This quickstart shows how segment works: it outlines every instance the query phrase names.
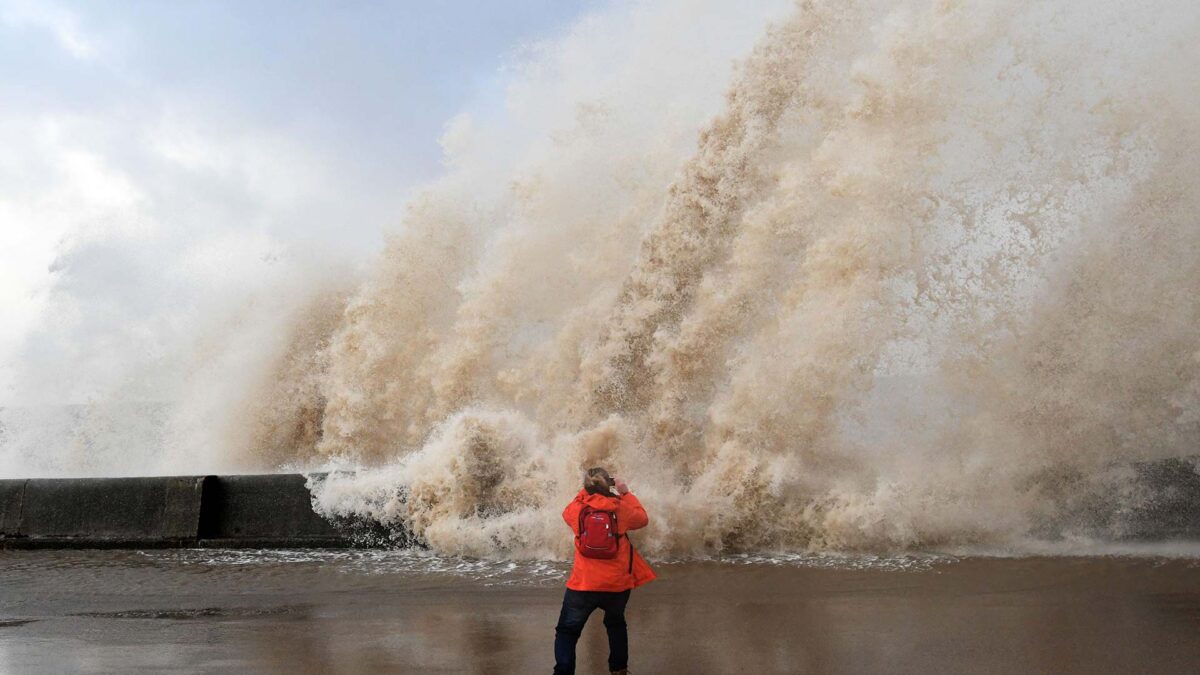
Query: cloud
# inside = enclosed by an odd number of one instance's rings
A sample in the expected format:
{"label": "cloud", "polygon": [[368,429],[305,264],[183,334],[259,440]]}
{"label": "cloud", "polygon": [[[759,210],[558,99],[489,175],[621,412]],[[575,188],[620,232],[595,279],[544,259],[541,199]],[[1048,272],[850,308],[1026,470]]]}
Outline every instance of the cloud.
{"label": "cloud", "polygon": [[[0,0],[0,281],[0,473],[147,472],[162,458],[160,414],[174,401],[201,411],[221,407],[240,381],[262,364],[289,313],[318,289],[349,282],[380,248],[385,231],[396,226],[412,189],[445,171],[437,138],[446,118],[473,105],[481,86],[494,82],[510,48],[578,11],[587,0],[528,0],[301,8],[285,2],[150,3],[119,0],[99,5]],[[27,421],[19,435],[6,416],[15,411]],[[196,413],[196,429],[204,432],[216,416]]]}
{"label": "cloud", "polygon": [[[0,357],[13,354],[27,334],[31,333],[48,304],[60,267],[55,263],[69,234],[80,236],[114,230],[144,221],[131,217],[145,198],[130,176],[110,165],[104,157],[64,138],[75,122],[67,118],[0,116],[0,146],[4,146],[6,159],[0,161],[0,220],[5,245],[0,247],[0,307],[4,320],[0,322]],[[12,385],[0,371],[0,395]]]}
{"label": "cloud", "polygon": [[78,59],[92,59],[97,56],[98,48],[95,38],[85,33],[81,26],[80,17],[75,13],[59,5],[43,0],[4,0],[0,5],[0,22],[10,27],[35,29],[47,32],[63,50]]}

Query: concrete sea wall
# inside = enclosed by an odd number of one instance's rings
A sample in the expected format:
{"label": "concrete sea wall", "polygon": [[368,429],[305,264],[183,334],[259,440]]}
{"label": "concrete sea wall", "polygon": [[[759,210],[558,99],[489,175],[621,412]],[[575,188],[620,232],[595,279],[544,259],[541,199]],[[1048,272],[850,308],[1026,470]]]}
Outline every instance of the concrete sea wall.
{"label": "concrete sea wall", "polygon": [[0,479],[0,548],[249,547],[345,547],[351,542],[348,533],[314,513],[304,476],[298,474],[60,479]]}
{"label": "concrete sea wall", "polygon": [[[345,547],[351,545],[421,545],[405,533],[373,522],[330,522],[314,512],[304,476],[297,474],[57,479],[0,479],[0,548],[105,548],[226,547],[282,548],[303,547]],[[1048,541],[1081,536],[1099,541],[1200,541],[1200,456],[1119,465],[1097,478],[1064,471],[1035,477],[1030,490],[1039,490],[1048,508],[1041,518],[1031,523],[1031,536]]]}

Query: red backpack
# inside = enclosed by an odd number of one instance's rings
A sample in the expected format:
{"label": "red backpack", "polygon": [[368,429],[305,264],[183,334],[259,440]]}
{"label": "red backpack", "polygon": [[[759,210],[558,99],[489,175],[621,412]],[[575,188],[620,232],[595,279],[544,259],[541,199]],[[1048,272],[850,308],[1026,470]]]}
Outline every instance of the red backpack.
{"label": "red backpack", "polygon": [[579,524],[577,542],[578,549],[583,556],[591,558],[606,559],[616,558],[619,548],[619,535],[617,531],[617,516],[615,511],[607,511],[594,508],[588,505],[584,505],[579,516]]}

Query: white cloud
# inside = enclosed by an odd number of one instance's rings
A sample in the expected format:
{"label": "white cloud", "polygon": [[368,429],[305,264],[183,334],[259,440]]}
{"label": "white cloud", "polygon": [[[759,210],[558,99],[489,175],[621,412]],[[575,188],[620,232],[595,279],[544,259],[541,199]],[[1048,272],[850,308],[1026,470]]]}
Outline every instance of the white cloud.
{"label": "white cloud", "polygon": [[[48,294],[54,279],[53,264],[67,235],[98,236],[148,221],[131,216],[145,198],[132,179],[93,151],[75,144],[70,137],[79,120],[45,117],[26,118],[0,116],[0,146],[5,147],[4,160],[0,160],[0,230],[4,240],[0,250],[0,346],[0,363],[9,362],[24,336],[34,327],[48,300]],[[0,396],[12,385],[0,371]]]}
{"label": "white cloud", "polygon": [[13,27],[25,27],[43,30],[50,34],[61,47],[73,56],[80,59],[93,59],[97,54],[97,41],[82,30],[80,18],[77,14],[63,7],[45,0],[4,0],[0,5],[0,23]]}
{"label": "white cloud", "polygon": [[251,131],[217,130],[206,129],[199,120],[189,120],[173,114],[166,114],[156,123],[149,135],[147,143],[158,156],[185,171],[239,184],[259,199],[272,204],[287,206],[322,196],[335,185],[334,177],[321,170],[319,161],[306,148],[284,135],[261,129]]}
{"label": "white cloud", "polygon": [[[176,399],[198,336],[253,303],[278,313],[323,275],[338,277],[379,249],[384,231],[397,222],[410,189],[439,172],[436,132],[441,122],[473,95],[469,82],[495,70],[501,53],[521,31],[571,12],[571,2],[524,0],[500,10],[485,3],[450,3],[418,9],[381,6],[362,10],[371,19],[348,25],[337,7],[300,13],[273,10],[268,3],[73,3],[68,0],[0,0],[0,39],[23,48],[5,51],[0,68],[0,286],[0,406]],[[56,452],[39,439],[39,454]],[[299,33],[313,36],[312,43],[294,40]],[[486,16],[505,18],[502,27]]]}

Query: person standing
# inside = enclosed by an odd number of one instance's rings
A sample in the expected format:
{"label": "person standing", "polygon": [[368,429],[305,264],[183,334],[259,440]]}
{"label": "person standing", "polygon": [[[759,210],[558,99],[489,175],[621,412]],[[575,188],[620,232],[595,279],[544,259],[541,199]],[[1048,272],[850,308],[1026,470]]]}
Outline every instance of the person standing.
{"label": "person standing", "polygon": [[555,646],[555,675],[574,674],[576,644],[591,613],[597,609],[603,610],[609,645],[609,670],[614,675],[626,675],[628,663],[628,638],[624,612],[632,589],[654,580],[657,576],[629,541],[628,532],[645,527],[649,521],[646,511],[621,478],[612,478],[604,468],[593,468],[586,471],[583,488],[563,511],[563,517],[575,536],[575,555],[556,629]]}

